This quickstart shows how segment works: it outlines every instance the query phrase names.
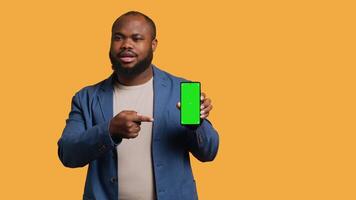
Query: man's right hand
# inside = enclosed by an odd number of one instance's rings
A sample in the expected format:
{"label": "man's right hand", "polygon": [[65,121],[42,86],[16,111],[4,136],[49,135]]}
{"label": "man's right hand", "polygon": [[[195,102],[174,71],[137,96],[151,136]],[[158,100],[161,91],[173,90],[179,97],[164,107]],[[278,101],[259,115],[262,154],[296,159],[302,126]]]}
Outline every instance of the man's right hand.
{"label": "man's right hand", "polygon": [[137,137],[139,132],[141,128],[140,129],[141,122],[153,122],[153,118],[148,116],[138,115],[136,111],[126,110],[124,110],[117,114],[110,122],[109,131],[112,137],[113,136],[118,136],[122,138],[126,138],[128,139]]}

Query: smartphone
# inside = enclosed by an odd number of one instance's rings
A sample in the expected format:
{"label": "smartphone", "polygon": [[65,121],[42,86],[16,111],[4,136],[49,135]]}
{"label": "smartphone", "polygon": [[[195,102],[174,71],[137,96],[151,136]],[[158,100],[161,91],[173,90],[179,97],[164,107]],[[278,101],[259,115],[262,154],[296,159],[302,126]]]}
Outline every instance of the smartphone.
{"label": "smartphone", "polygon": [[180,87],[180,121],[181,125],[200,125],[201,122],[200,117],[200,109],[201,103],[200,99],[201,93],[201,86],[200,82],[181,82]]}

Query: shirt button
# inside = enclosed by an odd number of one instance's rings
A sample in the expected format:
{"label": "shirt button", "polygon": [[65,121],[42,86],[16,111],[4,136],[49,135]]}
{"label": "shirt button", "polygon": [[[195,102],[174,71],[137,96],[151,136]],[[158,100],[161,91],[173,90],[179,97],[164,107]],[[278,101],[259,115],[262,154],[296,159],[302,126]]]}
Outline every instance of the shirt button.
{"label": "shirt button", "polygon": [[117,181],[117,177],[112,177],[110,181],[113,183],[116,183]]}

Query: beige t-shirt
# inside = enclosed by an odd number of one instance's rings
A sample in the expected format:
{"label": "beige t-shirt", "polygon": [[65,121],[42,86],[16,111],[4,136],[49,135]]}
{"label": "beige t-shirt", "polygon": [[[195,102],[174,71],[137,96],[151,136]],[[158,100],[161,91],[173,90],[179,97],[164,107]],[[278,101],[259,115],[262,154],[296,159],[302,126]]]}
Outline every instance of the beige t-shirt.
{"label": "beige t-shirt", "polygon": [[[121,143],[117,146],[118,160],[118,174],[119,196],[119,200],[151,200],[155,199],[153,170],[152,165],[151,149],[152,131],[152,122],[142,122],[140,126],[141,128],[138,137],[131,139],[123,139]],[[153,117],[153,77],[149,81],[143,84],[134,86],[127,86],[117,83],[114,88],[113,102],[114,104],[114,116],[124,110],[133,110],[142,115]]]}

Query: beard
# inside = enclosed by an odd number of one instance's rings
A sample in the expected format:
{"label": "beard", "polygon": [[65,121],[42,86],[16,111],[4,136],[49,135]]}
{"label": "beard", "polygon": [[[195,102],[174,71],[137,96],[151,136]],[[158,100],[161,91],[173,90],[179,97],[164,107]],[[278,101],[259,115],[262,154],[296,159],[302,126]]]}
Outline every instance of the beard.
{"label": "beard", "polygon": [[119,61],[116,56],[112,55],[111,50],[109,53],[110,60],[112,65],[112,69],[118,74],[123,75],[129,77],[137,76],[138,75],[145,71],[148,67],[150,67],[153,57],[153,51],[154,50],[150,49],[147,56],[141,60],[140,60],[132,67],[123,67]]}

